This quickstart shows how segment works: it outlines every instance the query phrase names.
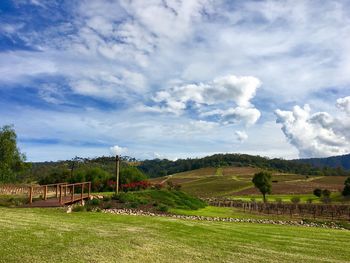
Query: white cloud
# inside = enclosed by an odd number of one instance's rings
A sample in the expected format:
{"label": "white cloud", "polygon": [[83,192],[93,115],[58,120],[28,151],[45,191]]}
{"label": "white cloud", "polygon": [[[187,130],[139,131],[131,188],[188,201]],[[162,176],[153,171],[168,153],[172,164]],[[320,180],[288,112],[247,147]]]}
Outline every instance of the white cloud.
{"label": "white cloud", "polygon": [[112,147],[110,147],[110,152],[114,155],[119,155],[119,156],[124,154],[128,152],[128,149],[125,147],[121,147],[117,145],[116,145]]}
{"label": "white cloud", "polygon": [[238,141],[243,142],[248,139],[248,136],[246,132],[244,131],[235,131],[235,134]]}
{"label": "white cloud", "polygon": [[[312,114],[309,105],[306,105],[302,108],[296,105],[292,111],[288,111],[276,110],[277,122],[282,124],[282,130],[289,141],[293,145],[298,149],[300,157],[320,157],[345,154],[350,152],[350,145],[349,141],[350,137],[349,131],[350,123],[350,116],[343,118],[334,117],[325,112],[317,112]],[[337,100],[337,105],[346,112],[347,107],[340,107],[341,106],[347,105],[347,98],[342,98]]]}
{"label": "white cloud", "polygon": [[345,112],[349,115],[350,115],[350,96],[346,96],[348,97],[340,98],[337,100],[337,104],[336,104],[338,108],[339,108]]}
{"label": "white cloud", "polygon": [[[191,84],[173,87],[167,90],[158,91],[153,99],[158,105],[154,106],[152,111],[161,111],[174,113],[178,115],[182,113],[188,108],[191,102],[200,113],[198,116],[205,117],[218,115],[223,123],[236,123],[241,121],[249,125],[256,123],[260,116],[260,112],[252,105],[251,100],[255,95],[257,90],[261,84],[260,80],[251,76],[244,76],[240,77],[233,75],[227,75],[227,76],[216,78],[211,82],[207,83]],[[235,108],[220,109],[227,104],[237,104]],[[205,110],[209,106],[214,106],[216,109]]]}

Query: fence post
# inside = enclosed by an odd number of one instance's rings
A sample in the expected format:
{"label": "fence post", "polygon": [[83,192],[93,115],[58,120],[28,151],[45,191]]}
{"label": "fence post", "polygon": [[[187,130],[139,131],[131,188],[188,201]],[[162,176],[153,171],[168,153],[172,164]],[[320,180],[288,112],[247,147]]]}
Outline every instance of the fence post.
{"label": "fence post", "polygon": [[88,185],[88,197],[90,200],[91,186],[91,182],[89,182]]}
{"label": "fence post", "polygon": [[73,183],[72,188],[71,201],[72,202],[74,202],[74,191],[75,193],[74,189],[75,191],[74,187],[75,188]]}
{"label": "fence post", "polygon": [[44,200],[47,200],[47,185],[45,185],[44,188]]}
{"label": "fence post", "polygon": [[56,188],[56,198],[58,198],[58,194],[59,186],[57,183]]}
{"label": "fence post", "polygon": [[29,195],[29,203],[32,204],[32,203],[33,199],[32,201],[33,197],[33,186],[30,186]]}
{"label": "fence post", "polygon": [[62,185],[59,185],[60,190],[59,193],[59,201],[61,205],[63,204],[62,193]]}
{"label": "fence post", "polygon": [[83,205],[83,195],[85,183],[82,183],[81,186],[81,205]]}
{"label": "fence post", "polygon": [[68,186],[64,185],[65,187],[64,196],[67,196],[67,187]]}

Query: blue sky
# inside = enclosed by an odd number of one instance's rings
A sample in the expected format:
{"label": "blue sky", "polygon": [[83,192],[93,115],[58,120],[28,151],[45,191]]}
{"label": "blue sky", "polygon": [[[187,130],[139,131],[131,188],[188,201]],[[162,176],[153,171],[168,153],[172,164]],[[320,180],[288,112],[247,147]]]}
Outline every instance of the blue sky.
{"label": "blue sky", "polygon": [[217,1],[203,0],[171,1],[75,0],[63,1],[21,0],[13,1],[5,0],[0,2],[0,125],[13,124],[18,134],[20,148],[31,161],[67,159],[77,156],[91,157],[110,154],[115,152],[140,158],[167,158],[171,159],[202,156],[222,152],[236,152],[283,158],[316,157],[350,153],[350,1]]}

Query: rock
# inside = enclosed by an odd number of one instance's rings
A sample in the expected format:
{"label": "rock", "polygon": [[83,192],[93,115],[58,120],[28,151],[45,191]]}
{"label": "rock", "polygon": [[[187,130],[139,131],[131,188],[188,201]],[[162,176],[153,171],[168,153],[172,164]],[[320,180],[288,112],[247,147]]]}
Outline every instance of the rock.
{"label": "rock", "polygon": [[72,211],[72,206],[68,206],[67,209],[66,213],[71,213]]}

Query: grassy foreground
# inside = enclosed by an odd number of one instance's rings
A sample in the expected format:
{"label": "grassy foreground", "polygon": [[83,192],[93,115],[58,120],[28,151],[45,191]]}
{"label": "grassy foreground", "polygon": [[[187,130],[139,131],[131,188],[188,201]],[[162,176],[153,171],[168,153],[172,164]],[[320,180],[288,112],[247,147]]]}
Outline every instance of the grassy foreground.
{"label": "grassy foreground", "polygon": [[350,247],[346,245],[350,237],[350,231],[344,231],[315,228],[237,223],[209,222],[189,221],[167,218],[136,216],[120,216],[98,213],[77,213],[67,214],[58,209],[34,209],[0,208],[0,262],[347,262],[350,257]]}

